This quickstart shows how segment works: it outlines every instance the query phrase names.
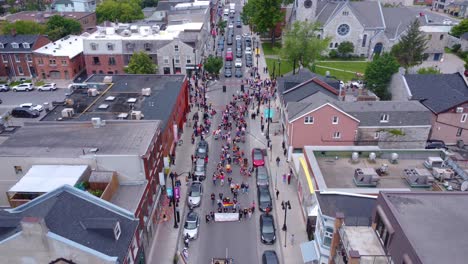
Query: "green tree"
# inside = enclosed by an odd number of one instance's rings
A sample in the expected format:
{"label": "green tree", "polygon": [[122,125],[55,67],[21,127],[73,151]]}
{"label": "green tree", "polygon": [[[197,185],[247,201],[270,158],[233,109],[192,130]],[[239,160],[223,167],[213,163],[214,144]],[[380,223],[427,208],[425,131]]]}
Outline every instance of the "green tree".
{"label": "green tree", "polygon": [[341,42],[338,47],[338,51],[340,54],[340,55],[345,57],[349,55],[349,54],[354,52],[354,44],[352,42],[348,41],[343,41],[345,42]]}
{"label": "green tree", "polygon": [[55,15],[50,18],[49,19],[46,24],[46,34],[50,37],[48,38],[54,41],[69,35],[72,34],[78,34],[81,32],[82,28],[80,23],[76,20],[65,18],[61,16],[57,15]]}
{"label": "green tree", "polygon": [[329,40],[329,38],[319,39],[316,33],[321,26],[317,23],[312,23],[305,21],[296,21],[290,30],[286,31],[284,35],[283,45],[280,51],[280,54],[282,58],[293,62],[293,75],[295,72],[297,62],[306,67],[307,67],[314,63],[320,56],[323,51],[326,50]]}
{"label": "green tree", "polygon": [[395,57],[388,53],[383,53],[385,54],[375,56],[373,61],[369,63],[366,69],[365,73],[365,77],[366,87],[373,92],[383,100],[390,100],[392,95],[388,92],[387,87],[390,82],[391,78],[394,73],[398,72],[399,66],[398,62]]}
{"label": "green tree", "polygon": [[226,26],[227,26],[227,21],[221,20],[218,23],[218,27],[221,34],[224,34]]}
{"label": "green tree", "polygon": [[223,66],[223,60],[221,57],[217,57],[210,55],[206,60],[203,66],[204,66],[204,68],[208,73],[218,75],[220,71]]}
{"label": "green tree", "polygon": [[425,57],[424,52],[426,48],[427,42],[427,38],[420,30],[420,24],[418,19],[415,19],[410,25],[405,35],[401,37],[400,41],[395,45],[391,48],[391,53],[397,60],[406,70],[410,67],[421,64]]}
{"label": "green tree", "polygon": [[3,34],[12,34],[13,30],[17,34],[44,34],[46,30],[45,26],[32,21],[18,20],[20,21],[13,22],[15,23],[6,22],[3,27]]}
{"label": "green tree", "polygon": [[439,74],[441,73],[439,69],[434,67],[427,67],[425,68],[421,68],[417,70],[417,73],[420,74]]}
{"label": "green tree", "polygon": [[131,74],[155,74],[157,71],[157,65],[153,63],[152,59],[150,58],[148,54],[143,51],[139,51],[141,52],[135,52],[132,56],[127,67],[125,68],[125,72]]}
{"label": "green tree", "polygon": [[134,20],[145,18],[141,8],[139,0],[105,0],[97,6],[96,11],[97,18],[99,23],[106,21],[117,22],[131,22]]}
{"label": "green tree", "polygon": [[456,37],[459,37],[465,33],[468,32],[468,19],[464,19],[457,25],[452,27],[450,34]]}
{"label": "green tree", "polygon": [[250,0],[243,6],[242,18],[244,23],[248,24],[252,26],[254,31],[258,33],[269,33],[272,40],[273,46],[275,42],[275,29],[278,23],[284,19],[285,15],[281,9],[282,4],[283,0]]}

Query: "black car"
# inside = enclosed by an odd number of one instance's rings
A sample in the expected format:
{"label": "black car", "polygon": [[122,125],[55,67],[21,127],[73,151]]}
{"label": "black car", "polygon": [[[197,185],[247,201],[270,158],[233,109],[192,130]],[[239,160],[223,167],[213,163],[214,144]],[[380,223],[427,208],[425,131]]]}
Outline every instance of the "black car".
{"label": "black car", "polygon": [[31,110],[26,108],[20,107],[16,107],[18,108],[14,108],[11,113],[12,116],[18,118],[36,118],[40,116],[40,115],[39,111],[35,110]]}
{"label": "black car", "polygon": [[236,49],[240,49],[242,52],[242,44],[241,40],[236,40]]}
{"label": "black car", "polygon": [[242,50],[240,49],[236,49],[236,56],[237,58],[241,58],[242,56]]}
{"label": "black car", "polygon": [[262,214],[260,217],[260,224],[261,242],[265,244],[274,244],[276,240],[276,236],[275,234],[276,230],[275,228],[273,216],[269,214]]}
{"label": "black car", "polygon": [[279,264],[279,261],[276,252],[273,250],[267,250],[266,252],[265,250],[262,256],[262,264]]}
{"label": "black car", "polygon": [[225,69],[232,69],[232,61],[225,61]]}
{"label": "black car", "polygon": [[258,190],[257,194],[258,198],[258,202],[259,210],[263,212],[265,212],[268,207],[272,208],[272,201],[270,193],[269,188],[268,186],[258,186]]}
{"label": "black car", "polygon": [[208,156],[209,148],[208,143],[205,141],[203,140],[198,143],[195,154],[196,157],[204,159],[204,158]]}
{"label": "black car", "polygon": [[251,54],[250,56],[246,56],[246,61],[245,63],[246,67],[252,67],[253,62]]}
{"label": "black car", "polygon": [[447,148],[444,141],[440,140],[428,140],[426,143],[426,149],[447,149]]}
{"label": "black car", "polygon": [[252,40],[250,36],[246,36],[245,38],[244,36],[244,39],[246,47],[252,47]]}
{"label": "black car", "polygon": [[256,173],[256,180],[257,186],[268,186],[269,184],[269,178],[268,171],[265,166],[260,166],[255,169]]}
{"label": "black car", "polygon": [[243,76],[241,68],[236,68],[235,71],[235,77],[240,78],[244,77]]}
{"label": "black car", "polygon": [[232,76],[232,72],[231,68],[226,68],[224,72],[224,76],[227,78],[233,77]]}

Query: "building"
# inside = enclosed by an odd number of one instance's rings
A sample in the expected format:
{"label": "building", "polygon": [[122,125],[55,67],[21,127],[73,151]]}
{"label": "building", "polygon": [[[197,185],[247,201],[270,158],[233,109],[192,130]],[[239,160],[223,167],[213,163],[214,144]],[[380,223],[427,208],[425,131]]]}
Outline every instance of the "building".
{"label": "building", "polygon": [[38,67],[38,79],[63,79],[68,80],[73,79],[85,70],[85,65],[83,53],[83,40],[87,37],[81,36],[70,35],[59,40],[52,42],[33,51],[33,57],[35,65]]}
{"label": "building", "polygon": [[0,78],[9,79],[32,78],[37,76],[37,69],[33,59],[33,51],[49,43],[51,41],[44,36],[38,35],[18,35],[15,34],[11,35],[0,35],[0,54],[2,59],[2,63],[0,67]]}
{"label": "building", "polygon": [[22,11],[17,13],[7,15],[6,20],[12,23],[18,21],[31,21],[36,22],[40,24],[46,24],[51,17],[56,15],[61,16],[65,18],[72,19],[77,21],[81,24],[83,32],[94,32],[96,25],[97,21],[95,12],[63,12],[41,11]]}
{"label": "building", "polygon": [[[354,43],[354,54],[363,57],[372,58],[374,54],[389,51],[399,40],[405,33],[407,28],[414,19],[419,19],[421,26],[426,26],[431,28],[427,30],[428,38],[434,34],[439,35],[443,35],[443,41],[446,42],[451,26],[444,24],[446,17],[432,13],[428,14],[421,8],[395,7],[385,7],[378,1],[326,1],[296,0],[291,16],[292,20],[319,22],[322,26],[318,36],[319,38],[330,37],[329,50],[336,50],[341,42],[348,41]],[[440,60],[444,52],[444,47],[437,46],[435,47],[429,47],[426,51],[429,60]],[[412,1],[403,1],[403,5],[406,2],[411,5]],[[402,1],[394,1],[398,3]]]}
{"label": "building", "polygon": [[100,199],[90,194],[68,185],[64,185],[32,201],[14,209],[4,209],[0,211],[0,224],[2,228],[0,235],[0,252],[3,262],[10,263],[24,263],[25,259],[32,263],[123,263],[127,264],[137,262],[140,249],[137,242],[138,230],[138,221],[132,213]]}
{"label": "building", "polygon": [[442,140],[447,144],[454,145],[460,141],[468,142],[468,86],[462,73],[429,75],[409,74],[404,75],[398,72],[392,79],[391,86],[392,93],[394,100],[416,100],[421,102],[431,112],[432,128],[429,135],[429,139],[435,139]]}
{"label": "building", "polygon": [[[58,168],[40,173],[34,173],[37,165],[87,165],[93,172],[73,173],[69,171],[57,176],[65,179],[63,175],[76,175],[69,184],[79,183],[84,179],[92,184],[101,185],[102,198],[126,209],[139,219],[138,238],[138,245],[140,249],[140,254],[145,255],[145,250],[150,244],[159,221],[161,189],[164,182],[164,161],[161,147],[163,143],[161,138],[162,126],[161,121],[125,120],[102,120],[98,118],[91,121],[27,123],[11,135],[0,146],[0,171],[2,171],[0,189],[0,193],[9,193],[0,199],[1,206],[8,206],[7,196],[11,200],[20,199],[14,194],[19,193],[37,194],[41,198],[41,194],[48,191],[52,184],[47,182],[56,172]],[[31,189],[30,185],[16,189],[11,187],[20,187],[25,185],[16,185],[23,179],[27,183],[29,178],[35,175],[36,180],[44,183],[45,189]]]}
{"label": "building", "polygon": [[[337,232],[333,235],[337,242],[335,247],[331,249],[331,259],[335,264],[354,263],[412,263],[416,264],[429,263],[443,263],[448,262],[456,264],[466,262],[463,250],[467,244],[463,238],[466,234],[463,227],[467,216],[464,209],[468,196],[465,192],[382,192],[378,197],[373,214],[372,227],[350,226],[337,220],[336,227]],[[439,250],[441,240],[444,241],[444,247],[448,250]],[[439,223],[445,223],[444,228],[438,228]],[[429,239],[435,236],[442,240]]]}
{"label": "building", "polygon": [[94,0],[56,0],[52,5],[51,7],[54,11],[59,12],[95,12],[96,8],[96,1]]}
{"label": "building", "polygon": [[439,1],[440,3],[436,4],[439,5],[441,4],[445,6],[444,12],[449,14],[463,19],[468,17],[467,9],[468,5],[468,1],[462,1],[448,2],[450,3],[444,5],[445,2]]}

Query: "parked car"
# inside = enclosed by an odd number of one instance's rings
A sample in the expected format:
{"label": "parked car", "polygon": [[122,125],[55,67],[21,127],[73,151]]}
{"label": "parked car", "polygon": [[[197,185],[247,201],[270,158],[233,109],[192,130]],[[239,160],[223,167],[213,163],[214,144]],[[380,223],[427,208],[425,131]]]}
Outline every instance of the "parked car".
{"label": "parked car", "polygon": [[220,39],[219,37],[218,44],[219,45],[224,45],[224,39],[222,36]]}
{"label": "parked car", "polygon": [[225,56],[226,61],[232,61],[233,59],[233,55],[232,51],[227,51],[226,54],[226,58]]}
{"label": "parked car", "polygon": [[236,40],[236,49],[238,49],[242,51],[242,44],[241,40]]}
{"label": "parked car", "polygon": [[265,164],[264,156],[264,152],[263,150],[258,148],[254,148],[252,151],[252,161],[254,166],[257,167],[264,166]]}
{"label": "parked car", "polygon": [[242,78],[243,76],[243,74],[241,68],[236,68],[235,71],[235,77],[238,78]]}
{"label": "parked car", "polygon": [[224,76],[227,78],[231,78],[232,76],[232,72],[231,68],[226,68],[224,72]]}
{"label": "parked car", "polygon": [[236,56],[237,58],[241,58],[242,56],[242,50],[238,49],[236,49]]}
{"label": "parked car", "polygon": [[57,88],[55,83],[48,83],[38,87],[37,90],[40,91],[55,91]]}
{"label": "parked car", "polygon": [[276,231],[274,223],[274,219],[272,215],[268,214],[262,214],[260,217],[260,224],[261,242],[265,244],[270,244],[270,245],[275,243],[276,237],[275,233]]}
{"label": "parked car", "polygon": [[241,35],[236,35],[235,39],[237,40],[235,41],[239,41],[243,38],[242,37]]}
{"label": "parked car", "polygon": [[190,209],[197,207],[199,207],[201,203],[201,199],[203,194],[203,189],[202,184],[203,183],[195,181],[197,182],[192,182],[192,183],[189,189],[188,201],[188,205]]}
{"label": "parked car", "polygon": [[253,63],[252,57],[250,56],[251,57],[246,57],[246,61],[245,63],[246,67],[252,67]]}
{"label": "parked car", "polygon": [[229,23],[228,28],[234,28],[234,27],[233,23]]}
{"label": "parked car", "polygon": [[252,54],[252,50],[251,47],[246,47],[245,50],[245,54]]}
{"label": "parked car", "polygon": [[235,63],[235,67],[237,68],[241,68],[242,66],[242,59],[238,58],[236,58]]}
{"label": "parked car", "polygon": [[34,90],[34,86],[30,83],[24,83],[17,85],[12,88],[12,89],[14,92],[21,91],[30,91]]}
{"label": "parked car", "polygon": [[276,252],[273,250],[267,250],[266,252],[265,250],[262,256],[262,264],[279,264],[279,261]]}
{"label": "parked car", "polygon": [[196,160],[193,173],[194,181],[204,181],[206,178],[206,164],[204,159],[203,159],[200,158]]}
{"label": "parked car", "polygon": [[447,146],[446,146],[444,141],[440,140],[428,140],[426,143],[426,149],[447,149]]}
{"label": "parked car", "polygon": [[19,106],[19,107],[26,108],[26,109],[35,110],[41,112],[42,112],[44,108],[43,107],[42,105],[38,105],[30,103],[25,103],[20,105]]}
{"label": "parked car", "polygon": [[36,118],[40,116],[40,115],[39,111],[33,110],[28,109],[20,107],[16,107],[18,108],[14,108],[11,113],[12,116],[18,118]]}
{"label": "parked car", "polygon": [[8,84],[0,84],[0,92],[6,92],[10,90],[10,88]]}
{"label": "parked car", "polygon": [[189,239],[194,239],[198,238],[199,231],[200,219],[197,213],[191,210],[187,215],[184,225],[184,230],[183,232],[184,236],[188,236]]}
{"label": "parked car", "polygon": [[226,61],[225,64],[225,69],[232,69],[232,61]]}
{"label": "parked car", "polygon": [[258,202],[259,210],[263,212],[265,212],[268,207],[272,208],[272,201],[269,189],[269,187],[267,186],[262,185],[257,187],[259,189],[257,190]]}
{"label": "parked car", "polygon": [[232,36],[228,36],[227,39],[227,43],[228,45],[232,45],[233,44],[233,40]]}
{"label": "parked car", "polygon": [[265,166],[260,166],[256,168],[255,167],[256,174],[256,178],[257,186],[268,186],[269,184],[269,177],[268,172]]}
{"label": "parked car", "polygon": [[199,142],[198,142],[195,154],[196,157],[203,159],[208,156],[209,148],[208,142],[204,140],[203,140]]}
{"label": "parked car", "polygon": [[240,17],[238,17],[236,21],[236,26],[237,28],[241,28],[242,27],[242,23]]}
{"label": "parked car", "polygon": [[252,47],[252,40],[250,36],[246,36],[245,38],[244,36],[245,46],[248,47]]}

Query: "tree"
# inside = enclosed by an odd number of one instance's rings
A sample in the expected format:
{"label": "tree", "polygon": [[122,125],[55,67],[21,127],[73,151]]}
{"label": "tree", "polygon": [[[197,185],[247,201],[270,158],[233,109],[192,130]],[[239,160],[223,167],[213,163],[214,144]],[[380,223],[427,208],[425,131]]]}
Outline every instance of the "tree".
{"label": "tree", "polygon": [[415,19],[410,25],[406,33],[397,44],[392,47],[391,53],[397,60],[406,70],[410,67],[421,64],[425,57],[424,52],[428,41],[425,35],[419,29],[420,25],[419,20]]}
{"label": "tree", "polygon": [[425,68],[421,68],[417,70],[417,73],[420,74],[439,74],[441,73],[439,69],[434,67],[427,67]]}
{"label": "tree", "polygon": [[142,51],[138,52],[135,52],[132,56],[128,65],[125,69],[125,72],[131,74],[155,74],[157,71],[157,65],[153,63],[152,59],[150,58],[148,54]]}
{"label": "tree", "polygon": [[285,15],[281,9],[282,0],[250,0],[243,6],[242,18],[244,22],[254,27],[254,31],[258,33],[269,33],[272,40],[273,46],[275,42],[275,29],[278,23],[284,19]]}
{"label": "tree", "polygon": [[221,34],[224,34],[226,26],[227,26],[227,21],[221,20],[218,23],[218,27]]}
{"label": "tree", "polygon": [[297,62],[306,67],[314,63],[318,59],[321,54],[327,47],[329,42],[329,38],[319,39],[316,33],[319,29],[320,25],[317,23],[312,23],[305,21],[296,21],[290,30],[286,31],[284,35],[283,45],[280,54],[282,58],[293,62],[293,73],[295,72],[296,62]]}
{"label": "tree", "polygon": [[55,16],[50,17],[46,24],[47,30],[46,28],[46,33],[50,39],[54,41],[69,35],[72,34],[78,34],[80,33],[82,29],[81,25],[78,21],[71,19],[65,18],[61,16],[57,15],[53,15]]}
{"label": "tree", "polygon": [[338,47],[338,51],[341,55],[342,56],[347,56],[349,54],[354,52],[354,44],[352,42],[348,41],[343,41],[345,42],[341,42]]}
{"label": "tree", "polygon": [[204,64],[204,68],[208,73],[218,75],[220,71],[223,66],[223,60],[221,57],[217,57],[210,55],[206,60]]}
{"label": "tree", "polygon": [[134,20],[145,18],[144,17],[140,4],[139,0],[105,0],[96,7],[96,13],[99,24],[105,21],[118,22],[131,22]]}
{"label": "tree", "polygon": [[365,77],[366,87],[373,92],[383,100],[390,100],[392,95],[388,92],[387,87],[390,81],[393,74],[398,72],[399,66],[398,62],[395,57],[388,53],[383,53],[385,54],[375,56],[373,61],[368,64],[365,73]]}
{"label": "tree", "polygon": [[158,0],[142,0],[141,4],[142,8],[149,7],[156,7],[158,4]]}
{"label": "tree", "polygon": [[450,34],[456,37],[459,37],[465,33],[468,32],[468,19],[464,19],[457,25],[452,27]]}
{"label": "tree", "polygon": [[7,22],[6,22],[3,27],[3,34],[11,34],[14,32],[17,34],[21,35],[26,34],[44,34],[46,29],[46,27],[45,26],[32,21],[20,20],[13,23]]}

